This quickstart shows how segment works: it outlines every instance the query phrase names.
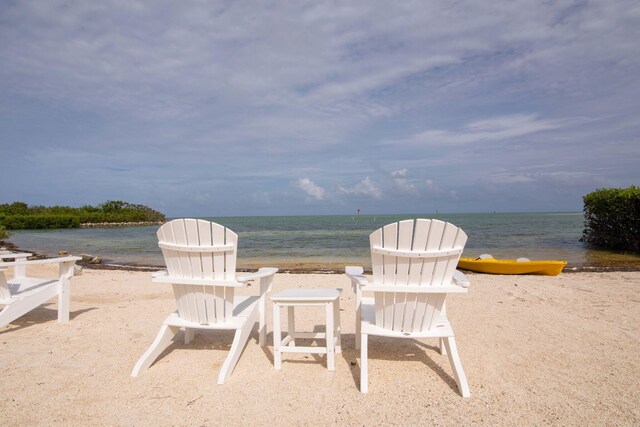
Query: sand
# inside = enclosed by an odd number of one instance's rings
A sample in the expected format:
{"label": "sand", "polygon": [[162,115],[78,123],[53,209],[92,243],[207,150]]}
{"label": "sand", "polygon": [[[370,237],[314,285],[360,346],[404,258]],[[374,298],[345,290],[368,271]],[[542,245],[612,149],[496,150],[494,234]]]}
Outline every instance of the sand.
{"label": "sand", "polygon": [[[0,413],[6,425],[78,424],[97,425],[327,425],[451,425],[455,424],[516,425],[640,425],[640,272],[563,273],[558,277],[468,275],[473,283],[468,294],[448,298],[448,314],[455,330],[460,355],[471,389],[471,398],[463,399],[457,391],[448,359],[438,354],[435,340],[370,338],[369,394],[359,393],[359,353],[354,348],[354,300],[348,280],[343,275],[277,274],[273,291],[296,287],[342,287],[343,354],[337,357],[336,372],[328,372],[323,355],[285,354],[282,370],[273,369],[272,318],[269,308],[268,347],[259,347],[255,330],[229,381],[222,386],[215,383],[233,336],[231,332],[197,332],[194,341],[185,347],[181,337],[139,378],[129,376],[135,363],[155,337],[163,320],[175,305],[170,286],[151,284],[149,272],[87,270],[72,279],[71,320],[69,324],[57,324],[55,299],[0,330]],[[311,330],[324,324],[323,312],[315,307],[300,311],[296,323]],[[255,283],[246,292],[258,293]]]}

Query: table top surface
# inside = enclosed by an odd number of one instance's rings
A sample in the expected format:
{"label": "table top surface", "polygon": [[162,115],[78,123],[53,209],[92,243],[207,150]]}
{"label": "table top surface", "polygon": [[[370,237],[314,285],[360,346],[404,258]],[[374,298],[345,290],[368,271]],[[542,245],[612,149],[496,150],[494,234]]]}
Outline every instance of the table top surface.
{"label": "table top surface", "polygon": [[272,301],[276,302],[283,301],[333,301],[339,298],[342,289],[327,289],[323,288],[315,289],[295,288],[297,289],[288,289],[277,293],[271,296]]}

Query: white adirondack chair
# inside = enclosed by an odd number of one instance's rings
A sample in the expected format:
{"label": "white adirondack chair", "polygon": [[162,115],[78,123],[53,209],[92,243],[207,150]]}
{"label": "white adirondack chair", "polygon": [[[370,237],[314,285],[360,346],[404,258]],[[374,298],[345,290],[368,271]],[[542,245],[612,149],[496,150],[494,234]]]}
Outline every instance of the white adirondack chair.
{"label": "white adirondack chair", "polygon": [[[142,371],[148,368],[169,345],[179,330],[184,329],[185,345],[191,341],[194,329],[215,330],[236,330],[231,348],[218,376],[218,384],[223,384],[230,376],[242,352],[256,321],[259,321],[259,345],[264,346],[266,342],[266,297],[277,268],[260,268],[258,272],[236,277],[237,235],[229,229],[210,221],[191,219],[176,219],[161,226],[157,233],[160,245],[168,270],[154,274],[152,283],[172,284],[178,310],[166,318],[154,342],[136,363],[131,375],[135,377]],[[248,281],[254,279],[260,279],[260,296],[234,296],[236,288],[246,286]]]}
{"label": "white adirondack chair", "polygon": [[[28,262],[29,253],[0,254],[0,306],[4,306],[0,312],[0,328],[10,323],[46,302],[55,296],[58,296],[58,322],[65,323],[69,321],[70,291],[69,279],[73,276],[75,262],[82,258],[71,256],[49,259],[32,260]],[[41,278],[27,276],[27,267],[45,264],[58,264],[58,277],[54,279]],[[9,267],[13,267],[13,276],[12,280],[7,280],[6,275]],[[12,262],[1,262],[5,259],[16,259]]]}
{"label": "white adirondack chair", "polygon": [[384,226],[370,235],[373,281],[369,282],[363,275],[363,267],[346,267],[346,274],[351,280],[356,296],[356,348],[361,348],[361,368],[360,389],[362,393],[368,392],[368,335],[404,338],[439,338],[440,351],[448,355],[458,388],[463,397],[470,396],[469,387],[460,360],[455,342],[453,330],[446,316],[445,299],[449,293],[466,293],[469,283],[463,274],[455,270],[468,236],[455,225],[437,220],[419,219],[402,221]]}

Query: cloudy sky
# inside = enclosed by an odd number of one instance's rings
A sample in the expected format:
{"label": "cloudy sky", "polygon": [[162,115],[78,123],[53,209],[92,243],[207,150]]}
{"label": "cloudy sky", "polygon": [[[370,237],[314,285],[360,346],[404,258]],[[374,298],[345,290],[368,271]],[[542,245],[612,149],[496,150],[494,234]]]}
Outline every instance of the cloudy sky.
{"label": "cloudy sky", "polygon": [[314,214],[401,213],[521,211],[581,211],[583,195],[597,188],[640,185],[640,3],[636,1],[436,1],[260,2],[61,1],[1,1],[0,5],[0,204],[20,200],[32,204],[81,206],[115,199],[146,204],[171,216]]}

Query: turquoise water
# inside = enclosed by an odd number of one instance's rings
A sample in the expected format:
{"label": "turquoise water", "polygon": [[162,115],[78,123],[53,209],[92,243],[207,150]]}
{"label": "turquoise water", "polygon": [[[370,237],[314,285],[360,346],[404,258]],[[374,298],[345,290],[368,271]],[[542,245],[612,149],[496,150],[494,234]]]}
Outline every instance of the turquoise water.
{"label": "turquoise water", "polygon": [[[370,266],[368,235],[376,229],[394,221],[420,217],[433,219],[433,215],[365,215],[361,216],[314,216],[236,217],[207,218],[232,229],[239,235],[239,267],[270,265],[282,267],[338,267],[351,264]],[[560,259],[568,261],[570,266],[607,265],[616,264],[640,266],[640,256],[590,249],[579,241],[583,228],[583,213],[521,213],[513,214],[499,213],[495,214],[440,214],[436,218],[451,222],[465,230],[469,237],[463,256],[474,257],[487,252],[498,258]],[[63,250],[73,254],[87,253],[101,256],[106,262],[120,264],[164,265],[155,235],[158,226],[53,230],[13,230],[9,241],[24,250],[53,255]]]}

